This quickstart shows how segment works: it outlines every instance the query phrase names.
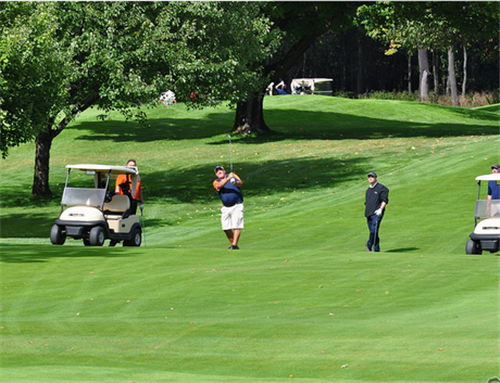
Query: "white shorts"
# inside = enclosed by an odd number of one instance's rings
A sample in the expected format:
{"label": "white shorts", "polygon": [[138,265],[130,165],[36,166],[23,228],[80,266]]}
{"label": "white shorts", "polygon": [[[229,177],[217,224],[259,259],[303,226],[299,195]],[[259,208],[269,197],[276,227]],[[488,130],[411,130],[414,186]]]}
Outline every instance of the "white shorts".
{"label": "white shorts", "polygon": [[243,202],[230,207],[223,206],[221,209],[222,217],[221,215],[222,230],[239,229],[244,229],[244,207]]}

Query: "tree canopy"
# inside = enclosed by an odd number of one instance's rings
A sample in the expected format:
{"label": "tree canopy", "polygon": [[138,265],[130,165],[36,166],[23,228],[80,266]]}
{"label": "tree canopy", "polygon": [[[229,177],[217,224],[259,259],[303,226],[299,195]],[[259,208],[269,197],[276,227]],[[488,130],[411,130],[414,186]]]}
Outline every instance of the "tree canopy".
{"label": "tree canopy", "polygon": [[9,147],[18,145],[33,140],[37,134],[45,128],[47,119],[54,119],[58,114],[59,108],[67,102],[68,96],[64,86],[64,80],[70,73],[69,63],[70,55],[68,51],[63,49],[55,37],[54,28],[55,21],[53,16],[47,12],[47,4],[42,3],[35,7],[32,3],[13,3],[8,6],[1,4],[0,67],[0,120],[1,136],[0,147],[3,158],[7,156]]}
{"label": "tree canopy", "polygon": [[412,52],[422,49],[448,49],[450,45],[460,42],[465,38],[471,41],[482,39],[490,39],[498,36],[499,9],[498,2],[397,2],[385,1],[360,6],[357,16],[358,22],[364,26],[371,37],[384,40],[392,45],[387,53],[392,53],[401,47]]}
{"label": "tree canopy", "polygon": [[49,195],[48,174],[51,142],[78,114],[90,107],[97,107],[105,113],[111,110],[118,110],[132,118],[131,107],[139,108],[138,118],[144,117],[141,107],[155,104],[161,92],[171,88],[182,97],[197,91],[202,97],[197,100],[198,104],[211,105],[223,99],[230,100],[245,97],[262,79],[257,67],[249,68],[249,61],[268,56],[274,40],[269,21],[260,11],[260,4],[251,2],[48,2],[18,3],[0,3],[0,90],[0,107],[2,143],[2,156],[6,156],[10,147],[35,139],[37,147],[33,191],[34,195]]}

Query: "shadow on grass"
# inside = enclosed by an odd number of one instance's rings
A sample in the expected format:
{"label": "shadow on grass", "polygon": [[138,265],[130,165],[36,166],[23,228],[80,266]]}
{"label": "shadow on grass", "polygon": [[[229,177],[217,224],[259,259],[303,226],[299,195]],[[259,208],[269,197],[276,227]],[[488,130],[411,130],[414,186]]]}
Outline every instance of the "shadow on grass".
{"label": "shadow on grass", "polygon": [[[326,139],[331,140],[354,139],[363,140],[367,139],[423,137],[434,138],[445,136],[462,136],[498,133],[498,114],[458,108],[452,113],[468,119],[491,122],[491,126],[449,123],[422,123],[381,119],[331,112],[284,110],[275,110],[265,111],[266,121],[273,131],[263,135],[235,136],[239,143],[257,144],[263,142],[279,141],[287,139]],[[153,142],[159,140],[175,140],[206,139],[231,132],[233,112],[207,114],[204,119],[174,118],[165,118],[149,120],[149,127],[143,127],[134,122],[106,121],[84,122],[74,125],[72,129],[93,132],[89,134],[83,134],[77,140],[123,142]],[[213,145],[226,144],[228,140],[224,139],[208,143]],[[432,108],[433,104],[425,107]]]}
{"label": "shadow on grass", "polygon": [[[277,160],[257,164],[253,162],[240,162],[234,170],[242,179],[244,183],[242,188],[245,198],[272,195],[278,193],[286,193],[297,190],[332,188],[341,183],[359,179],[359,174],[365,174],[363,158],[341,159],[323,159],[316,157],[302,157],[297,159]],[[170,170],[167,175],[163,170],[142,175],[142,183],[148,186],[144,188],[144,197],[146,202],[166,204],[167,210],[170,205],[194,203],[206,205],[214,203],[220,203],[220,199],[212,184],[215,179],[213,168],[218,164],[214,163],[197,168]],[[25,237],[49,237],[51,227],[60,214],[60,203],[61,195],[54,193],[52,199],[34,199],[20,197],[17,186],[4,186],[2,194],[2,206],[26,208],[26,214],[2,214],[1,236],[5,238]],[[145,214],[145,228],[156,228],[176,223],[176,218],[164,220],[148,220]],[[51,213],[35,212],[41,206]]]}
{"label": "shadow on grass", "polygon": [[415,251],[420,249],[417,247],[407,247],[405,248],[401,248],[393,249],[385,251],[385,252],[390,253],[395,253],[410,252]]}
{"label": "shadow on grass", "polygon": [[[28,209],[26,214],[2,214],[0,236],[3,238],[30,238],[34,237],[39,238],[49,238],[51,227],[55,224],[55,219],[59,218],[60,210],[60,204],[59,208],[55,207],[53,216],[48,213],[32,213],[33,209]],[[1,198],[4,199],[4,192]],[[8,205],[12,207],[17,205]],[[18,205],[22,207],[27,205]]]}
{"label": "shadow on grass", "polygon": [[85,247],[46,245],[48,246],[32,245],[11,245],[7,244],[1,246],[0,262],[7,263],[39,263],[46,262],[55,258],[72,258],[95,257],[115,258],[118,257],[127,257],[132,255],[120,248],[106,247]]}
{"label": "shadow on grass", "polygon": [[[273,194],[315,188],[328,188],[347,181],[359,179],[359,175],[365,172],[363,158],[343,159],[323,159],[315,157],[305,157],[296,159],[267,161],[260,164],[252,162],[238,162],[233,171],[242,178],[244,197],[267,196]],[[213,169],[218,163],[186,170],[170,171],[167,178],[164,171],[153,172],[143,176],[143,183],[148,186],[145,198],[149,201],[167,201],[172,204],[197,202],[205,204],[219,201],[219,197],[213,186],[215,177]]]}

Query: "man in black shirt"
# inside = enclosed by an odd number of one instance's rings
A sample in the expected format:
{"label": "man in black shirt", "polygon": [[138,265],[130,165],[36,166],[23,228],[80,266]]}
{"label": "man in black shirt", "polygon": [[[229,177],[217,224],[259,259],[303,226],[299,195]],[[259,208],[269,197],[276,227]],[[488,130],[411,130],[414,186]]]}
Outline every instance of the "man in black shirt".
{"label": "man in black shirt", "polygon": [[386,205],[388,204],[388,197],[389,191],[387,187],[377,182],[377,174],[371,171],[368,175],[368,179],[370,186],[366,192],[365,205],[365,218],[366,216],[370,234],[369,239],[366,243],[366,247],[368,252],[374,251],[375,253],[380,251],[378,232],[379,234],[380,224],[384,215]]}

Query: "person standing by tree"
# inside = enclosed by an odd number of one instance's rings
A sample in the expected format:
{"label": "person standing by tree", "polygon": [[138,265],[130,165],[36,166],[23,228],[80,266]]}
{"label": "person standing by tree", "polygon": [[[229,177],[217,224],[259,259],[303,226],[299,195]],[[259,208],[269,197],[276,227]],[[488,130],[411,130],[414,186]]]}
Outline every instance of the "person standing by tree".
{"label": "person standing by tree", "polygon": [[227,174],[224,168],[219,165],[214,170],[217,178],[213,183],[214,188],[217,190],[224,206],[221,209],[221,218],[222,228],[231,244],[229,251],[239,249],[238,242],[241,232],[244,227],[244,214],[243,195],[240,188],[243,184],[240,178],[233,172]]}
{"label": "person standing by tree", "polygon": [[[132,187],[132,182],[130,174],[119,174],[116,180],[115,193],[129,196],[131,201],[131,214],[136,214],[138,201],[142,204],[140,206],[141,212],[144,208],[144,203],[142,191],[141,180],[140,176],[138,176],[137,188],[135,193],[132,197],[131,193]],[[134,159],[130,159],[127,163],[127,167],[132,167],[136,168],[136,162]]]}
{"label": "person standing by tree", "polygon": [[378,234],[379,234],[380,224],[384,215],[385,208],[389,201],[388,199],[389,189],[383,185],[377,182],[377,174],[371,171],[368,175],[368,180],[371,186],[366,190],[365,203],[365,217],[367,218],[367,222],[370,234],[369,239],[366,243],[367,252],[372,252],[372,247],[374,252],[380,252],[380,240]]}

